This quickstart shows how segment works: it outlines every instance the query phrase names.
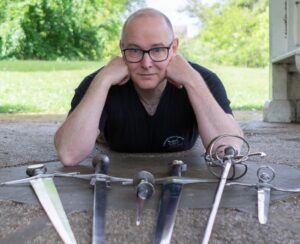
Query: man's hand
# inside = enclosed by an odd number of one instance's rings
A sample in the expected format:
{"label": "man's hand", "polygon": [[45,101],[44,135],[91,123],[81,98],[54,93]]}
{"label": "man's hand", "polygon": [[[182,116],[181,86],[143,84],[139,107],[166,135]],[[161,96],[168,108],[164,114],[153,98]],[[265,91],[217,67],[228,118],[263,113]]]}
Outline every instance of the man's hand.
{"label": "man's hand", "polygon": [[129,79],[129,74],[127,65],[121,57],[115,57],[96,75],[95,80],[101,80],[106,83],[107,83],[109,87],[113,85],[122,85],[126,83]]}
{"label": "man's hand", "polygon": [[191,66],[183,57],[179,55],[175,55],[170,61],[170,62],[167,68],[166,75],[167,80],[176,86],[176,87],[181,88],[190,82],[192,82],[200,78],[202,78],[200,74],[194,70]]}

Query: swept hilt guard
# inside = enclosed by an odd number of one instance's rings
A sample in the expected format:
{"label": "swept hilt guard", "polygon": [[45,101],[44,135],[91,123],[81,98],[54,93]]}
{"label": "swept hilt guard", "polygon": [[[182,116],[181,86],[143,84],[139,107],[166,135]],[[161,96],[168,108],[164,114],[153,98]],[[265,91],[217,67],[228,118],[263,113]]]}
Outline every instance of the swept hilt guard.
{"label": "swept hilt guard", "polygon": [[[234,179],[238,179],[242,177],[246,174],[248,169],[247,165],[242,163],[249,159],[249,157],[255,156],[259,156],[263,157],[267,155],[262,152],[249,153],[250,151],[250,145],[243,137],[235,135],[228,135],[224,134],[226,135],[221,135],[212,140],[208,146],[206,152],[204,156],[209,172],[215,176],[220,178],[222,170],[224,167],[224,162],[230,159],[232,164],[230,173],[227,178],[230,180]],[[223,144],[218,145],[219,141],[225,138],[235,138],[241,140],[245,146],[244,145],[244,150],[243,154],[239,154],[237,150],[233,146],[229,145]]]}

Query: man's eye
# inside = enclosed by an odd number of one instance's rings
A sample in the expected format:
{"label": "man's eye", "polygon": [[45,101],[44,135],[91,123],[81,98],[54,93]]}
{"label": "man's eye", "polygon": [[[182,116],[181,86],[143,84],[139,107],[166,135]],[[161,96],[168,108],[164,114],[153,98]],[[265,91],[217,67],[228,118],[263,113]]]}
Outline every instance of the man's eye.
{"label": "man's eye", "polygon": [[139,49],[130,49],[131,54],[132,53],[136,53],[134,54],[138,53],[141,53],[141,50]]}
{"label": "man's eye", "polygon": [[152,52],[156,52],[157,53],[162,52],[162,48],[160,47],[155,48],[151,49]]}

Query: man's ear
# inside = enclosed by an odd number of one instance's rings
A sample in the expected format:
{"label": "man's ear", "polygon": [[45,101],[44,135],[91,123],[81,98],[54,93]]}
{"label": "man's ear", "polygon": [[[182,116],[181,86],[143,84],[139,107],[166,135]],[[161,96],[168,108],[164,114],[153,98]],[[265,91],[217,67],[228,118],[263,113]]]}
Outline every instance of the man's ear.
{"label": "man's ear", "polygon": [[173,42],[172,49],[174,54],[176,54],[176,52],[179,46],[179,39],[177,38],[175,38]]}
{"label": "man's ear", "polygon": [[122,57],[125,62],[126,62],[126,61],[123,54],[122,50],[123,48],[123,44],[121,39],[119,42],[119,46],[121,54]]}

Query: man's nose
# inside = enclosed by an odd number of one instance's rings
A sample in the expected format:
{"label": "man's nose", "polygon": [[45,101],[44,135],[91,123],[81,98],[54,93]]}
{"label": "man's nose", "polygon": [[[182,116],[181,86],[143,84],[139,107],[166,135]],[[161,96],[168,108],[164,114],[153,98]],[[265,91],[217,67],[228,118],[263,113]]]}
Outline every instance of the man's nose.
{"label": "man's nose", "polygon": [[143,59],[142,59],[141,63],[142,67],[147,68],[152,67],[153,63],[153,62],[149,54],[150,53],[144,53]]}

